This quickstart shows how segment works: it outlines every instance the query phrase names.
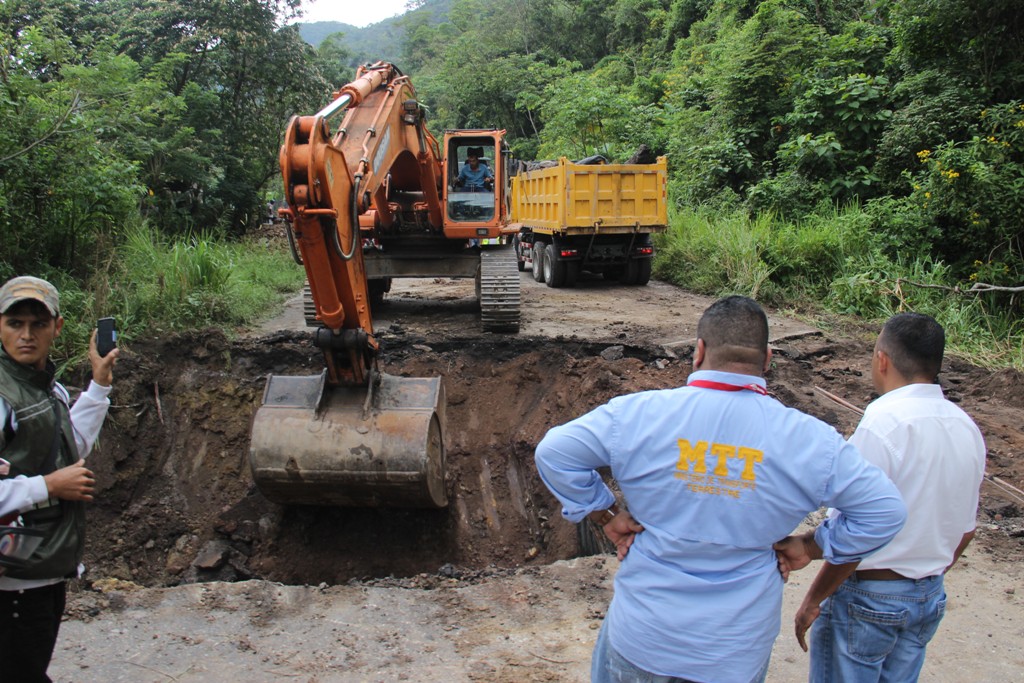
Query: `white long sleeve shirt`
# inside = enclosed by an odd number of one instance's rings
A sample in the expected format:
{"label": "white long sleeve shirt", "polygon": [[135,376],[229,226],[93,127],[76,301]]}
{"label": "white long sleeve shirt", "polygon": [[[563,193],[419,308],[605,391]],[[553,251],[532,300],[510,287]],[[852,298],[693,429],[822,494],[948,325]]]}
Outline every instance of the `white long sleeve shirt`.
{"label": "white long sleeve shirt", "polygon": [[958,406],[945,398],[940,385],[915,383],[887,392],[870,404],[850,441],[868,461],[880,468],[896,484],[908,508],[908,521],[892,542],[862,562],[860,569],[890,569],[910,578],[917,579],[942,574],[949,565],[964,534],[975,530],[980,485],[985,471],[986,449],[982,434],[972,419]]}

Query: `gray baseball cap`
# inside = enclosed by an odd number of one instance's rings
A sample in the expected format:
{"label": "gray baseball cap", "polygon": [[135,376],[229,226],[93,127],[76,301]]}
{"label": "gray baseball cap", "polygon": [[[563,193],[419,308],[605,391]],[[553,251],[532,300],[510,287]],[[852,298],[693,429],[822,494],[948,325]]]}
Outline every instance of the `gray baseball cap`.
{"label": "gray baseball cap", "polygon": [[33,299],[42,302],[54,317],[59,316],[59,295],[57,289],[47,281],[29,276],[18,276],[6,282],[0,290],[0,314],[4,314],[15,304],[24,300]]}

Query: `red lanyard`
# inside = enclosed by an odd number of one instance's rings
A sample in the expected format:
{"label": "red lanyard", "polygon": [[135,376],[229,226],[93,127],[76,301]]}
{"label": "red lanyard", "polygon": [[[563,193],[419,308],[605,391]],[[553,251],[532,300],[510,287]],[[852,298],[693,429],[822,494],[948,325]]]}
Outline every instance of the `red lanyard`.
{"label": "red lanyard", "polygon": [[766,388],[758,384],[753,383],[745,385],[736,385],[707,380],[698,380],[689,381],[688,386],[693,386],[701,388],[706,388],[715,390],[736,392],[735,391],[749,390],[761,395],[767,395]]}

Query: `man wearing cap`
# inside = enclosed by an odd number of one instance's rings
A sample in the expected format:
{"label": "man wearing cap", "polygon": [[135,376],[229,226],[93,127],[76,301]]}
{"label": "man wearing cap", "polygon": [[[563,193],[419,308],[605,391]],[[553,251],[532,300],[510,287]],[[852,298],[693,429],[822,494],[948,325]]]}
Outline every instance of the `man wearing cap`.
{"label": "man wearing cap", "polygon": [[46,673],[54,648],[65,603],[65,580],[78,574],[84,547],[85,518],[84,503],[92,500],[95,480],[83,463],[98,436],[109,407],[113,368],[119,352],[115,349],[102,358],[97,351],[95,332],[90,342],[89,353],[93,379],[71,409],[68,391],[55,380],[55,367],[48,355],[62,328],[58,292],[48,281],[25,276],[11,279],[0,288],[0,506],[0,525],[21,526],[42,532],[42,541],[29,557],[22,560],[0,557],[0,657],[4,681],[31,683],[50,680]]}

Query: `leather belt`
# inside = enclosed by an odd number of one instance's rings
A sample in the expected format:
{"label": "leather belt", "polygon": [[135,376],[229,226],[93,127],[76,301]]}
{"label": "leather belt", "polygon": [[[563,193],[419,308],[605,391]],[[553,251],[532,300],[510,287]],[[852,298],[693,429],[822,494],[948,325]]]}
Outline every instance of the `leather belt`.
{"label": "leather belt", "polygon": [[865,570],[858,570],[853,573],[859,580],[876,581],[905,580],[912,580],[890,569],[869,569]]}

